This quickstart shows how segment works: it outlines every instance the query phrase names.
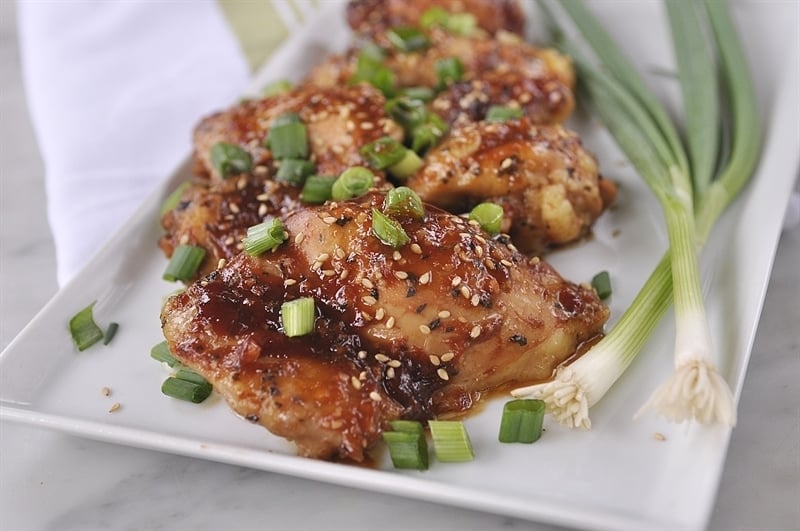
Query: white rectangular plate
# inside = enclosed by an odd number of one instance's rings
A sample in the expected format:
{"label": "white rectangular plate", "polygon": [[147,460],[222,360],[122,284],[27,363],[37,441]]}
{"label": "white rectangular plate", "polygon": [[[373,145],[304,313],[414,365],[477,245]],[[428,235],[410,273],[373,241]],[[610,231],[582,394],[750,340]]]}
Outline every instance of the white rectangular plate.
{"label": "white rectangular plate", "polygon": [[[161,200],[190,173],[188,163],[158,189],[123,229],[72,283],[59,292],[0,357],[0,417],[107,441],[183,454],[330,482],[576,527],[603,529],[699,529],[705,527],[714,499],[731,430],[721,427],[674,426],[652,416],[634,423],[630,417],[671,370],[673,322],[667,318],[623,379],[592,412],[594,428],[590,431],[568,431],[548,420],[544,437],[534,445],[503,445],[496,441],[503,399],[495,399],[465,421],[475,448],[476,461],[464,464],[433,463],[429,471],[395,471],[385,459],[373,469],[297,458],[290,444],[235,416],[217,396],[197,406],[166,398],[158,391],[166,373],[149,356],[150,347],[162,340],[158,315],[162,299],[176,287],[160,280],[166,261],[156,246],[160,231],[157,220]],[[798,164],[798,48],[793,5],[736,2],[734,8],[756,76],[767,137],[763,157],[754,181],[719,223],[703,256],[703,269],[716,271],[705,275],[710,319],[717,348],[726,355],[721,370],[739,396],[778,238],[783,212]],[[582,133],[585,145],[597,154],[605,175],[621,184],[617,206],[600,220],[591,241],[548,257],[566,277],[581,283],[605,268],[613,278],[612,323],[623,312],[661,255],[667,243],[658,206],[602,129],[593,121],[576,119],[572,125]],[[663,95],[675,100],[675,81],[656,72],[672,69],[667,33],[659,7],[651,3],[605,2],[599,15]],[[295,78],[328,51],[343,49],[349,38],[339,4],[330,5],[279,51],[257,78],[254,87],[278,78]],[[69,317],[95,299],[95,315],[100,322],[119,321],[120,329],[112,345],[76,353],[66,328]],[[113,401],[99,392],[106,386],[114,390]],[[112,401],[121,403],[119,411],[108,413]],[[665,435],[666,441],[655,440],[655,432]]]}

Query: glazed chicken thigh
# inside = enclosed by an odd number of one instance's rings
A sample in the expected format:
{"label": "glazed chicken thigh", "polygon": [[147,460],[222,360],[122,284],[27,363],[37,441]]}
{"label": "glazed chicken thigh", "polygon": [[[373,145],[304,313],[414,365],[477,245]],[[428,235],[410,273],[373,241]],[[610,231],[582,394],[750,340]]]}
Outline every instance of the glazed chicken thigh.
{"label": "glazed chicken thigh", "polygon": [[[375,236],[375,212],[383,207],[384,194],[373,192],[357,200],[299,209],[284,218],[288,239],[273,251],[254,257],[243,253],[168,300],[162,312],[163,330],[173,355],[209,380],[239,414],[296,443],[301,455],[362,461],[390,419],[427,419],[468,410],[485,393],[499,388],[546,380],[560,364],[574,356],[582,344],[600,335],[609,312],[593,291],[563,280],[547,263],[521,255],[505,236],[493,237],[462,218],[428,206],[423,219],[395,216],[410,240],[396,249]],[[282,303],[303,297],[313,297],[316,309],[314,332],[300,337],[288,337],[280,316]]]}

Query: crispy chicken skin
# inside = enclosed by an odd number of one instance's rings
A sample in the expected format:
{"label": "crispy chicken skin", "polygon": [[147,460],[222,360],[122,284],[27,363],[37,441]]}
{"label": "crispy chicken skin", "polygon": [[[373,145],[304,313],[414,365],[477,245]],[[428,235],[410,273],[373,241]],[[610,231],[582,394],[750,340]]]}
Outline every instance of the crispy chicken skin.
{"label": "crispy chicken skin", "polygon": [[347,21],[356,34],[381,43],[385,43],[385,32],[391,28],[405,26],[419,26],[422,16],[428,9],[437,6],[451,13],[469,13],[474,15],[478,27],[492,35],[501,30],[522,34],[525,26],[524,14],[517,0],[352,0],[347,7]]}
{"label": "crispy chicken skin", "polygon": [[222,179],[211,162],[210,150],[213,145],[221,141],[238,144],[250,153],[255,165],[271,165],[272,159],[269,149],[263,145],[273,120],[286,113],[298,113],[307,127],[310,144],[311,159],[317,163],[317,174],[335,176],[351,166],[365,164],[357,150],[363,145],[387,135],[398,139],[402,138],[402,129],[386,115],[384,108],[385,100],[382,94],[368,85],[349,86],[343,85],[324,88],[308,86],[298,88],[288,93],[262,99],[244,101],[225,111],[204,118],[195,129],[194,136],[196,171],[201,175],[208,175],[214,180]]}
{"label": "crispy chicken skin", "polygon": [[501,123],[480,122],[467,124],[454,129],[448,137],[426,155],[423,167],[407,182],[425,201],[454,212],[465,212],[484,200],[503,205],[514,243],[527,253],[542,253],[553,247],[570,243],[586,235],[595,220],[613,201],[616,191],[614,183],[600,178],[595,158],[584,149],[578,136],[560,126],[536,126],[525,118]]}
{"label": "crispy chicken skin", "polygon": [[[459,217],[428,206],[424,220],[397,218],[410,238],[410,243],[396,250],[382,243],[372,232],[372,207],[380,209],[384,195],[374,192],[356,200],[296,210],[284,219],[290,238],[275,251],[254,258],[244,253],[168,300],[162,312],[162,326],[171,351],[182,362],[205,376],[239,414],[296,443],[301,455],[361,461],[389,421],[398,418],[426,419],[467,411],[488,391],[548,379],[558,365],[572,357],[583,343],[600,335],[609,312],[592,291],[563,280],[547,263],[521,255],[504,235],[494,238]],[[301,297],[314,297],[318,314],[314,332],[303,337],[286,338],[279,318],[281,303]]]}
{"label": "crispy chicken skin", "polygon": [[[462,37],[435,29],[430,32],[431,46],[423,51],[411,53],[391,52],[384,63],[395,73],[397,87],[435,87],[438,83],[436,64],[441,59],[457,57],[464,66],[463,82],[452,85],[440,95],[434,108],[452,122],[459,116],[456,107],[469,98],[480,103],[480,111],[483,115],[491,104],[506,105],[516,101],[538,123],[559,123],[566,119],[574,108],[574,71],[570,59],[554,50],[533,47],[511,33],[502,33],[495,38],[480,36]],[[347,84],[354,73],[358,55],[358,49],[352,49],[345,54],[332,56],[311,70],[305,82],[311,85],[327,87]]]}

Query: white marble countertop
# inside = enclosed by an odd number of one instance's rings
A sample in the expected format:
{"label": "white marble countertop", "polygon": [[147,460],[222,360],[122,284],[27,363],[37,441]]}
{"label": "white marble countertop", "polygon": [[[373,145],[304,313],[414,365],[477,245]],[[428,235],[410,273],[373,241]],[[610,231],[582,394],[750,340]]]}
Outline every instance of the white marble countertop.
{"label": "white marble countertop", "polygon": [[[211,462],[101,443],[2,421],[0,425],[0,528],[4,531],[26,530],[289,529],[555,529],[550,526],[325,484]],[[782,236],[739,408],[739,423],[733,434],[716,504],[709,527],[713,530],[800,530],[800,390],[800,345],[797,327],[800,317],[800,229],[796,228]],[[0,347],[4,347],[55,292],[54,253],[44,213],[43,169],[28,121],[19,73],[12,3],[0,1],[0,94],[0,237]]]}

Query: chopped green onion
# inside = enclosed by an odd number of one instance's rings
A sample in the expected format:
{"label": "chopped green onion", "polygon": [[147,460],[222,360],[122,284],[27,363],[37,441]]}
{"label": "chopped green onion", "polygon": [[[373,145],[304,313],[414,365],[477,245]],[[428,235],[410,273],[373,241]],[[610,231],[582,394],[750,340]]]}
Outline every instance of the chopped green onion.
{"label": "chopped green onion", "polygon": [[383,63],[387,55],[385,50],[373,42],[367,42],[359,51],[358,62],[357,67],[362,66],[369,66]]}
{"label": "chopped green onion", "polygon": [[421,422],[413,420],[394,420],[390,422],[390,426],[392,431],[399,432],[411,433],[415,434],[424,435],[425,430]]}
{"label": "chopped green onion", "polygon": [[285,335],[289,337],[303,336],[313,332],[315,323],[316,313],[315,300],[310,297],[305,297],[282,303],[281,309],[281,317]]}
{"label": "chopped green onion", "polygon": [[417,153],[421,154],[438,144],[447,132],[448,128],[445,122],[436,114],[430,113],[427,122],[413,129],[411,133],[412,140],[411,145],[412,149]]}
{"label": "chopped green onion", "polygon": [[392,462],[394,467],[398,469],[409,469],[426,470],[429,465],[427,443],[423,432],[417,433],[401,431],[389,431],[382,433],[382,438],[387,444]]}
{"label": "chopped green onion", "polygon": [[435,92],[429,87],[420,86],[418,87],[409,87],[401,89],[400,94],[405,97],[415,100],[419,100],[427,103],[433,100],[435,96]]}
{"label": "chopped green onion", "polygon": [[489,122],[505,122],[509,120],[515,120],[523,117],[523,113],[521,109],[512,107],[492,105],[487,112],[485,120]]}
{"label": "chopped green onion", "polygon": [[406,149],[402,159],[388,168],[389,173],[398,179],[403,181],[407,179],[422,167],[423,163],[417,153],[412,150]]}
{"label": "chopped green onion", "polygon": [[372,212],[372,233],[384,244],[394,248],[399,248],[407,244],[410,240],[409,236],[398,222],[385,215],[373,207]]}
{"label": "chopped green onion", "polygon": [[438,60],[435,64],[435,68],[438,78],[438,84],[437,86],[440,90],[452,83],[460,81],[462,79],[464,72],[464,67],[461,61],[456,57],[451,57]]}
{"label": "chopped green onion", "polygon": [[383,170],[401,161],[405,155],[407,149],[397,141],[390,137],[386,136],[365,145],[361,148],[359,152],[369,166],[377,170]]}
{"label": "chopped green onion", "polygon": [[483,229],[490,234],[498,234],[501,230],[504,213],[503,207],[496,203],[482,203],[474,207],[470,213],[469,219],[477,221]]}
{"label": "chopped green onion", "polygon": [[345,200],[358,197],[366,193],[374,185],[375,177],[373,173],[365,167],[356,166],[346,169],[333,184],[331,190],[331,199],[338,201]]}
{"label": "chopped green onion", "polygon": [[269,97],[279,95],[288,92],[292,89],[292,83],[285,79],[281,79],[270,83],[265,86],[262,90],[262,95],[265,97]]}
{"label": "chopped green onion", "polygon": [[331,198],[332,187],[336,179],[335,177],[321,176],[309,176],[306,180],[300,197],[303,202],[313,204],[321,204]]}
{"label": "chopped green onion", "polygon": [[193,278],[197,272],[206,255],[206,251],[204,248],[185,244],[180,244],[173,252],[173,254],[163,275],[163,279],[170,282],[181,281],[187,281]]}
{"label": "chopped green onion", "polygon": [[371,43],[366,45],[360,50],[357,61],[356,70],[349,82],[354,84],[363,81],[370,84],[382,92],[387,98],[392,96],[394,92],[395,78],[394,73],[383,64],[385,57],[385,52],[378,46]]}
{"label": "chopped green onion", "polygon": [[162,217],[168,212],[174,210],[178,206],[183,195],[190,185],[190,181],[185,181],[178,186],[174,191],[169,194],[162,204],[160,213]]}
{"label": "chopped green onion", "polygon": [[436,455],[440,462],[459,462],[470,461],[474,459],[474,454],[471,442],[463,422],[459,421],[446,421],[430,420],[428,423],[430,429]]}
{"label": "chopped green onion", "polygon": [[543,421],[545,410],[545,402],[537,399],[518,399],[507,402],[504,406],[498,438],[500,442],[509,443],[533,443],[541,437]]}
{"label": "chopped green onion", "polygon": [[610,278],[608,271],[601,271],[592,278],[591,283],[599,298],[604,300],[610,296],[612,292]]}
{"label": "chopped green onion", "polygon": [[273,123],[268,133],[267,143],[272,155],[276,159],[306,159],[309,154],[308,136],[306,125],[300,120],[298,115],[294,113],[290,113],[277,118]]}
{"label": "chopped green onion", "polygon": [[284,225],[279,218],[272,218],[272,219],[250,227],[247,230],[247,235],[242,241],[245,251],[251,256],[257,256],[278,246],[287,238]]}
{"label": "chopped green onion", "polygon": [[310,161],[302,159],[285,159],[280,162],[280,166],[276,175],[275,180],[287,182],[299,186],[304,184],[306,178],[314,173],[315,169],[315,164]]}
{"label": "chopped green onion", "polygon": [[407,130],[411,130],[423,124],[427,121],[429,113],[424,101],[419,99],[414,99],[407,96],[403,96],[387,101],[385,109],[391,118]]}
{"label": "chopped green onion", "polygon": [[103,340],[103,345],[108,345],[112,341],[118,330],[119,324],[115,322],[110,323],[105,332]]}
{"label": "chopped green onion", "polygon": [[96,324],[93,317],[93,308],[96,302],[95,301],[80,311],[71,318],[69,322],[69,329],[73,340],[79,351],[83,351],[103,339],[103,332]]}
{"label": "chopped green onion", "polygon": [[404,52],[413,52],[422,50],[428,47],[430,43],[428,37],[421,31],[417,28],[411,27],[397,27],[389,30],[386,35],[388,39],[395,47]]}
{"label": "chopped green onion", "polygon": [[180,363],[171,353],[166,341],[162,341],[162,342],[152,347],[149,355],[154,359],[160,362],[165,363],[170,367],[174,367]]}
{"label": "chopped green onion", "polygon": [[213,389],[212,385],[208,382],[202,383],[197,383],[174,377],[169,377],[163,383],[161,389],[162,393],[173,398],[196,403],[200,403],[209,397]]}
{"label": "chopped green onion", "polygon": [[212,164],[222,177],[223,179],[235,174],[248,172],[252,167],[252,158],[249,152],[245,150],[238,145],[226,142],[218,142],[211,147],[210,154]]}
{"label": "chopped green onion", "polygon": [[201,375],[189,369],[182,367],[180,367],[173,376],[178,379],[198,384],[203,384],[208,383],[206,379]]}
{"label": "chopped green onion", "polygon": [[425,11],[420,19],[420,23],[423,28],[429,28],[433,26],[439,26],[451,33],[466,36],[471,35],[475,30],[477,26],[477,22],[475,16],[470,13],[451,13],[439,6],[434,6]]}
{"label": "chopped green onion", "polygon": [[425,211],[422,201],[418,194],[410,188],[402,186],[388,191],[384,199],[383,206],[383,212],[388,215],[393,216],[405,216],[417,219],[424,219]]}

